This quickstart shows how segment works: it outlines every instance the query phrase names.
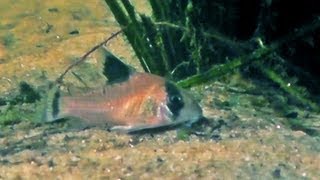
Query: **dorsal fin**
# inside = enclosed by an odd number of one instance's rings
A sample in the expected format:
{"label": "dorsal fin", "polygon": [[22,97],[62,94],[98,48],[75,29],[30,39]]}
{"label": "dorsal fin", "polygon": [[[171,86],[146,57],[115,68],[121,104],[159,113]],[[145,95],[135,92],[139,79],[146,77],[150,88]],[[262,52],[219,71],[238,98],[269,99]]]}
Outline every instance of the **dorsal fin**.
{"label": "dorsal fin", "polygon": [[129,79],[131,74],[134,73],[134,69],[130,66],[127,65],[121,61],[121,60],[106,49],[104,48],[102,48],[104,60],[103,74],[108,80],[108,84],[117,83],[123,82]]}

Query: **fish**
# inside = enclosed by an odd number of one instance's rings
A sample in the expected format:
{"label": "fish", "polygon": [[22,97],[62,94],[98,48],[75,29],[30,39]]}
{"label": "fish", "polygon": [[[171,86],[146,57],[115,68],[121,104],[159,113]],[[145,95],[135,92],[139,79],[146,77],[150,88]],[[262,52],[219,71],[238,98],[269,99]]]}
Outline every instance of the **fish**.
{"label": "fish", "polygon": [[89,126],[102,126],[107,125],[112,130],[130,133],[147,129],[154,129],[162,127],[169,127],[184,124],[192,124],[202,118],[202,110],[199,104],[190,93],[183,89],[178,87],[175,83],[160,76],[144,72],[137,72],[132,67],[127,65],[107,50],[103,48],[104,66],[103,73],[108,79],[105,85],[101,88],[95,89],[85,93],[79,93],[70,95],[66,95],[61,92],[59,87],[53,88],[47,101],[47,107],[43,118],[48,122],[53,122],[59,119],[66,118],[74,118]]}

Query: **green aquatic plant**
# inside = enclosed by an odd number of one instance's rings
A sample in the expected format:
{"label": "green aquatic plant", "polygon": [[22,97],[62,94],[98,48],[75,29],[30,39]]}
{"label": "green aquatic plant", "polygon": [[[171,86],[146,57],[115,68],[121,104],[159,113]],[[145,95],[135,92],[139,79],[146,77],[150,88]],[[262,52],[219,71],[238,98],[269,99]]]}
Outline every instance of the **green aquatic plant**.
{"label": "green aquatic plant", "polygon": [[21,122],[22,118],[23,118],[20,111],[18,110],[20,109],[14,108],[7,108],[9,109],[2,110],[0,114],[0,126],[3,126],[15,124]]}
{"label": "green aquatic plant", "polygon": [[189,137],[191,133],[190,129],[185,128],[181,128],[177,130],[177,138],[178,140],[187,141],[189,140]]}
{"label": "green aquatic plant", "polygon": [[[108,6],[113,13],[117,21],[123,29],[125,35],[132,46],[141,64],[145,71],[164,76],[176,80],[182,79],[194,74],[208,70],[209,64],[222,62],[220,58],[209,58],[218,51],[223,46],[230,44],[240,51],[238,45],[221,34],[216,30],[233,23],[225,23],[222,17],[231,17],[233,13],[228,10],[222,11],[220,7],[224,6],[225,1],[217,1],[213,7],[212,12],[217,12],[217,17],[210,20],[215,24],[217,28],[206,30],[208,25],[202,23],[202,19],[206,18],[204,13],[200,10],[206,7],[205,2],[191,1],[183,1],[173,0],[167,1],[149,0],[153,13],[152,18],[136,12],[133,5],[127,0],[105,0]],[[211,48],[216,48],[215,52],[208,50]],[[218,43],[213,43],[212,40],[217,40]]]}
{"label": "green aquatic plant", "polygon": [[[149,28],[143,26],[137,19],[136,13],[132,5],[126,0],[118,1],[106,0],[106,2],[113,13],[115,17],[118,22],[122,27],[125,35],[132,46],[137,56],[138,57],[143,68],[147,72],[152,72],[156,74],[163,75],[165,71],[164,68],[164,64],[161,59],[153,60],[153,58],[159,57],[158,54],[154,54],[156,47],[154,47],[147,41],[148,37],[146,37],[146,28]],[[147,24],[146,20],[145,18],[145,24]],[[151,37],[148,39],[153,39]]]}
{"label": "green aquatic plant", "polygon": [[31,85],[25,82],[20,82],[19,86],[19,90],[18,94],[10,98],[8,101],[10,105],[13,105],[27,103],[33,103],[39,100],[40,100],[40,93],[35,90]]}
{"label": "green aquatic plant", "polygon": [[23,81],[19,83],[19,87],[18,91],[14,91],[8,95],[4,98],[0,98],[2,101],[0,105],[0,126],[4,126],[18,123],[25,120],[34,121],[41,121],[41,101],[45,95],[43,93],[44,90],[40,90],[34,87],[26,82]]}
{"label": "green aquatic plant", "polygon": [[298,130],[303,131],[308,134],[312,136],[320,136],[320,124],[319,120],[305,120],[297,118],[293,118],[295,119],[291,119],[287,122],[290,127],[294,130]]}
{"label": "green aquatic plant", "polygon": [[3,45],[7,47],[7,48],[11,48],[16,42],[17,40],[14,34],[12,33],[8,33],[6,34],[2,37],[2,41]]}
{"label": "green aquatic plant", "polygon": [[268,77],[273,81],[279,85],[283,90],[291,95],[295,98],[297,99],[303,104],[310,107],[311,109],[315,110],[320,111],[320,107],[309,98],[306,97],[309,97],[305,94],[308,94],[306,89],[295,84],[291,84],[291,83],[287,81],[279,75],[273,70],[269,68],[260,68],[264,74]]}

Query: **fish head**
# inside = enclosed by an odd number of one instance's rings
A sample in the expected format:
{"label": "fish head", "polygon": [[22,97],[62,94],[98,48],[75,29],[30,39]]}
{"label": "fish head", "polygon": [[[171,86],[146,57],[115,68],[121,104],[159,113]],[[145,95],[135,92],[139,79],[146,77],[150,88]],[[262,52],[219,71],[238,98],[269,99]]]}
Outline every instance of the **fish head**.
{"label": "fish head", "polygon": [[179,124],[184,123],[191,124],[197,121],[203,117],[202,112],[202,110],[198,103],[190,93],[189,93],[185,90],[177,87],[174,83],[166,81],[165,85],[166,93],[166,102],[165,106],[161,112],[167,121],[168,121],[172,124]]}
{"label": "fish head", "polygon": [[[157,84],[156,87],[158,88],[151,88],[151,91],[144,92],[143,98],[137,98],[142,101],[138,103],[133,103],[136,108],[136,105],[141,106],[140,111],[141,113],[136,112],[131,113],[129,118],[121,118],[126,120],[124,124],[110,129],[113,130],[131,133],[140,132],[148,132],[155,129],[160,130],[165,130],[173,128],[177,126],[184,125],[190,125],[194,123],[202,118],[202,110],[198,103],[189,92],[176,86],[173,82],[168,81],[161,77],[154,75],[144,73],[139,75],[144,77],[144,82],[148,82],[148,84]],[[151,82],[145,79],[149,78],[154,80]],[[132,95],[131,100],[135,101]],[[135,117],[139,117],[134,121]],[[125,112],[129,110],[126,108]],[[136,116],[134,115],[137,113],[139,114]]]}

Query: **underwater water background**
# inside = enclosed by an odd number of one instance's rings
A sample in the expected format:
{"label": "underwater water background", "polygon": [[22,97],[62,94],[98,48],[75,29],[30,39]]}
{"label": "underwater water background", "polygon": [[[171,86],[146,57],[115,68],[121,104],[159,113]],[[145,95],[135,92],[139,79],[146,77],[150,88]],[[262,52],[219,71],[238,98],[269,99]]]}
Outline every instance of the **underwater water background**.
{"label": "underwater water background", "polygon": [[[33,122],[38,103],[26,103],[10,106],[5,103],[6,99],[20,95],[19,87],[23,81],[39,90],[47,81],[56,79],[66,67],[90,49],[120,28],[104,1],[96,0],[88,1],[68,0],[70,1],[58,0],[52,1],[0,0],[0,100],[5,101],[0,106],[1,123],[0,132],[0,179],[41,179],[45,178],[78,179],[106,179],[110,178],[135,179],[165,178],[170,179],[231,179],[240,178],[267,179],[278,178],[317,179],[320,175],[320,136],[311,136],[301,129],[294,129],[291,122],[300,121],[312,122],[315,129],[319,128],[320,114],[293,103],[287,105],[288,95],[268,81],[258,83],[243,77],[241,73],[234,73],[220,79],[195,86],[190,89],[192,94],[199,100],[207,121],[192,131],[181,129],[168,131],[156,134],[130,135],[116,133],[97,128],[75,131],[62,124],[39,125]],[[65,83],[80,88],[85,85],[76,77],[80,76],[89,88],[102,81],[97,69],[101,68],[100,55],[93,53],[87,61],[75,69],[65,77]],[[124,36],[118,36],[108,44],[109,50],[126,60],[127,63],[142,71],[138,59]],[[151,9],[147,1],[136,0],[132,2],[139,11],[151,15]]]}

